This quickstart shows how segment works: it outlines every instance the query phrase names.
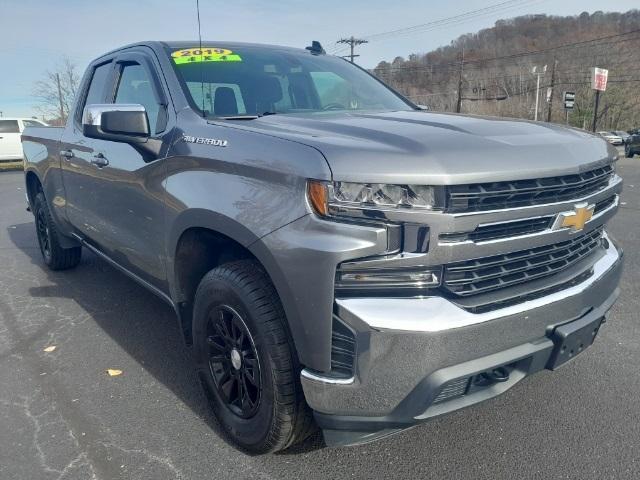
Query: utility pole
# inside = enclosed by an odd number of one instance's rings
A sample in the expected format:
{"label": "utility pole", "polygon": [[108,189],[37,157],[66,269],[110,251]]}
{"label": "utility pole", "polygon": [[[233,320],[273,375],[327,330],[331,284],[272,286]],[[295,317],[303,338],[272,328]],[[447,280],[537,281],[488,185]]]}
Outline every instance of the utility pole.
{"label": "utility pole", "polygon": [[58,73],[56,73],[57,88],[58,90],[60,109],[60,119],[63,124],[64,124],[65,120],[64,115],[64,109],[63,105],[62,92],[60,78]]}
{"label": "utility pole", "polygon": [[456,109],[456,113],[461,113],[462,91],[462,87],[464,68],[464,43],[462,46],[461,61],[459,73],[458,85],[457,96]]}
{"label": "utility pole", "polygon": [[540,81],[540,77],[544,75],[546,73],[547,65],[545,65],[541,71],[538,71],[538,67],[536,66],[533,67],[532,73],[537,76],[536,99],[535,106],[534,121],[538,121],[539,99]]}
{"label": "utility pole", "polygon": [[557,64],[557,59],[554,58],[554,62],[552,68],[551,74],[550,89],[550,94],[548,102],[548,106],[547,117],[546,121],[548,124],[551,120],[552,111],[553,103],[554,88],[555,76]]}
{"label": "utility pole", "polygon": [[344,56],[344,58],[350,57],[350,63],[354,63],[354,58],[360,56],[355,54],[354,55],[354,50],[355,46],[356,46],[368,43],[368,41],[363,39],[357,39],[352,36],[349,38],[343,38],[335,43],[342,44],[348,44],[350,47],[350,55]]}
{"label": "utility pole", "polygon": [[593,119],[592,128],[592,132],[596,132],[597,120],[600,96],[600,90],[596,90],[595,93],[595,101]]}

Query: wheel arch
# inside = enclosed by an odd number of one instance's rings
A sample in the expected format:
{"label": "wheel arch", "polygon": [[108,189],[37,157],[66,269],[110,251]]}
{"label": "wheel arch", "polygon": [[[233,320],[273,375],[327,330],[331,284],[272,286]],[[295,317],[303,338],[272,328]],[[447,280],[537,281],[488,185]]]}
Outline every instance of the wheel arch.
{"label": "wheel arch", "polygon": [[[291,294],[284,275],[273,258],[263,249],[254,249],[253,245],[258,244],[259,237],[237,221],[218,213],[201,209],[192,209],[182,213],[171,228],[168,240],[168,277],[171,294],[180,316],[180,323],[186,343],[191,343],[191,326],[193,301],[198,284],[207,272],[221,264],[245,258],[253,259],[262,267],[273,284],[280,299],[287,318],[287,327],[294,341],[294,346],[300,343],[293,334],[297,329],[291,329],[291,322],[295,320],[295,310],[286,300]],[[300,362],[304,364],[304,352],[300,352],[296,349]]]}
{"label": "wheel arch", "polygon": [[64,231],[61,227],[61,220],[59,216],[59,208],[53,208],[57,206],[50,200],[49,196],[45,190],[45,185],[40,177],[39,173],[35,169],[29,168],[25,171],[25,183],[26,197],[29,208],[33,213],[35,202],[35,198],[38,193],[42,192],[49,207],[53,218],[60,229],[59,234],[59,242],[62,247],[66,249],[72,248],[80,246],[78,241],[64,233]]}
{"label": "wheel arch", "polygon": [[34,209],[33,208],[35,197],[39,191],[43,190],[42,182],[37,173],[33,170],[26,170],[25,173],[25,183],[27,198],[30,208]]}

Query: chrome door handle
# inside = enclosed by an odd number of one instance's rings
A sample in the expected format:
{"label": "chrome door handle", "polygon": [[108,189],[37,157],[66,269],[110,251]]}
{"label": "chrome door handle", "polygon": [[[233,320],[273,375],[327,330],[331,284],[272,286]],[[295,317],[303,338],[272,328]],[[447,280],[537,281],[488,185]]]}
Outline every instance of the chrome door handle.
{"label": "chrome door handle", "polygon": [[74,157],[74,153],[70,150],[63,150],[61,151],[60,152],[60,156],[68,160]]}
{"label": "chrome door handle", "polygon": [[104,157],[104,155],[100,153],[99,153],[95,155],[91,161],[91,163],[95,165],[99,168],[102,168],[108,165],[109,163],[108,159]]}

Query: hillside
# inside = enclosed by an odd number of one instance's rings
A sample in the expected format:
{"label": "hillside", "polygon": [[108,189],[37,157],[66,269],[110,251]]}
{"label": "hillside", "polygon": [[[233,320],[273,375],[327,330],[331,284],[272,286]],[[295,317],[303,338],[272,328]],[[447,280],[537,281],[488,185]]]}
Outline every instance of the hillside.
{"label": "hillside", "polygon": [[[609,84],[600,101],[598,129],[627,129],[640,127],[640,9],[623,13],[585,13],[569,17],[532,15],[497,21],[494,27],[459,37],[449,45],[424,54],[411,54],[408,59],[397,57],[391,62],[381,61],[373,71],[381,79],[419,103],[438,111],[457,111],[459,84],[461,84],[460,112],[527,118],[534,118],[536,77],[532,72],[534,65],[541,69],[546,64],[548,71],[541,77],[539,119],[565,122],[565,113],[562,103],[562,91],[576,91],[575,109],[570,113],[569,120],[572,125],[589,127],[593,113],[594,92],[590,87],[590,69],[596,66],[609,69]],[[551,108],[546,100],[548,89],[553,86]]]}

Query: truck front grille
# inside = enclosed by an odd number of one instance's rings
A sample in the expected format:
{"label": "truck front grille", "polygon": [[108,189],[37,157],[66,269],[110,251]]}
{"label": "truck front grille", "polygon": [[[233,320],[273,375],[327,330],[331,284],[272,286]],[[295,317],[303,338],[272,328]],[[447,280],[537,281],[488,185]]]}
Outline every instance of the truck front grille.
{"label": "truck front grille", "polygon": [[[531,234],[542,232],[551,227],[556,217],[553,215],[529,218],[520,220],[491,223],[493,224],[479,225],[474,231],[455,233],[441,233],[439,238],[441,242],[452,243],[470,241],[478,243],[483,242],[502,239],[508,239]],[[594,215],[598,214],[614,205],[617,199],[617,195],[613,195],[596,203],[594,209]]]}
{"label": "truck front grille", "polygon": [[589,195],[606,188],[614,172],[612,165],[609,165],[579,174],[526,180],[459,185],[447,186],[447,211],[451,213],[471,212],[523,207],[571,200],[576,199]]}
{"label": "truck front grille", "polygon": [[468,296],[483,293],[508,287],[555,274],[567,269],[593,252],[600,245],[603,228],[601,227],[591,232],[578,236],[570,240],[555,244],[510,253],[449,264],[445,266],[443,276],[443,286],[450,292],[458,296]]}

